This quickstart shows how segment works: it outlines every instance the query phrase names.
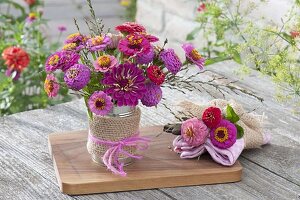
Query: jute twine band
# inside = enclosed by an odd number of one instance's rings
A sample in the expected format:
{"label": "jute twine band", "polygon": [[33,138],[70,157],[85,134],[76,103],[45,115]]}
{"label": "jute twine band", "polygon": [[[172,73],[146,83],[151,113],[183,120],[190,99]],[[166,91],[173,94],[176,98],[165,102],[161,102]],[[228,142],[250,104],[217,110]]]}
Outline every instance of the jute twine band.
{"label": "jute twine band", "polygon": [[261,115],[256,115],[252,113],[247,113],[240,104],[233,100],[228,101],[226,100],[220,99],[216,99],[211,101],[204,105],[198,105],[191,102],[185,101],[180,103],[179,106],[183,108],[183,112],[186,116],[195,117],[201,119],[203,113],[205,109],[211,106],[219,107],[222,110],[223,114],[226,110],[227,105],[229,104],[239,116],[240,118],[239,122],[236,124],[238,124],[243,127],[244,131],[245,149],[255,148],[259,148],[260,146],[264,144],[264,139],[263,126],[263,116]]}
{"label": "jute twine band", "polygon": [[[92,136],[101,140],[108,141],[119,141],[125,138],[132,136],[138,132],[139,128],[140,120],[141,116],[141,112],[138,107],[131,116],[124,117],[102,116],[94,116],[94,119],[91,121],[89,121],[89,131]],[[87,146],[88,152],[97,156],[102,157],[109,148],[107,145],[102,145],[98,144],[90,139],[88,139]],[[131,154],[135,154],[136,148],[137,147],[131,146],[129,147],[124,147],[125,151]],[[124,158],[129,157],[124,154],[120,154],[119,158]]]}

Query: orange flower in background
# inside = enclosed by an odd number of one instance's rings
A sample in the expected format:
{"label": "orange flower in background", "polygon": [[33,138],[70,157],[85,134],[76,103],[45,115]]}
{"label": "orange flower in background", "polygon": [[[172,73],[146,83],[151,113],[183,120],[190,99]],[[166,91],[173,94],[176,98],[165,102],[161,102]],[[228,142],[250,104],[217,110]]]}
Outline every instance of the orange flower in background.
{"label": "orange flower in background", "polygon": [[36,0],[24,0],[30,7],[32,5],[35,4]]}
{"label": "orange flower in background", "polygon": [[30,61],[30,57],[29,57],[28,53],[21,48],[13,46],[7,48],[2,52],[2,56],[5,61],[5,63],[10,70],[21,72],[23,69],[27,67]]}

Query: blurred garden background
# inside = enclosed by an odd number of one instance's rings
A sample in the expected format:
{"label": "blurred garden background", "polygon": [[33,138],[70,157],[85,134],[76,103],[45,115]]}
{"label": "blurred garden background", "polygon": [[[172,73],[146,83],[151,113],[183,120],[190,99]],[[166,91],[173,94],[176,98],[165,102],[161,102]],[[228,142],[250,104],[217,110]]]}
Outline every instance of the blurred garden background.
{"label": "blurred garden background", "polygon": [[[226,75],[218,80],[212,79],[204,84],[208,87],[203,88],[201,81],[192,87],[182,84],[178,84],[178,90],[184,89],[189,90],[198,89],[213,94],[213,90],[225,91],[220,97],[225,98],[228,90],[248,96],[260,102],[265,100],[257,94],[255,90],[250,91],[235,87],[231,82],[226,82],[226,77],[238,81],[258,73],[260,78],[270,80],[274,83],[271,87],[263,90],[270,92],[270,97],[288,109],[295,115],[299,115],[300,99],[300,23],[299,12],[300,4],[299,0],[160,0],[94,0],[93,3],[96,14],[110,30],[115,33],[114,27],[126,21],[136,21],[144,25],[150,33],[168,39],[168,46],[180,51],[182,42],[190,41],[194,43],[203,57],[207,58],[205,71],[221,71]],[[70,94],[66,88],[61,87],[57,98],[49,98],[44,89],[44,82],[46,75],[44,71],[44,65],[47,57],[61,46],[68,35],[78,31],[74,22],[74,17],[82,33],[87,34],[89,30],[85,22],[90,17],[89,8],[85,0],[68,0],[64,1],[56,0],[0,0],[0,50],[1,54],[0,63],[0,115],[2,116],[33,109],[43,108],[78,98],[77,94]],[[185,52],[181,51],[180,57],[183,58]],[[161,47],[164,41],[160,41]]]}

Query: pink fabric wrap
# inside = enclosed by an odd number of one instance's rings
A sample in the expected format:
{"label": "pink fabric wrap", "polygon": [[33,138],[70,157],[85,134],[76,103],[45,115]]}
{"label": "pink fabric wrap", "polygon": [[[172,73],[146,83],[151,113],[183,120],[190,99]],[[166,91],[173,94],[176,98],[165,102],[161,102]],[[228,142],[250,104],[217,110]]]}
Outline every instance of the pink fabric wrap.
{"label": "pink fabric wrap", "polygon": [[119,141],[108,141],[102,140],[93,136],[89,133],[89,139],[96,143],[96,144],[109,146],[108,150],[105,153],[102,158],[103,162],[109,170],[118,175],[125,176],[126,176],[126,171],[125,173],[123,169],[124,163],[119,163],[119,155],[122,154],[132,158],[139,159],[143,158],[142,157],[142,156],[130,154],[122,148],[125,146],[132,146],[136,147],[137,150],[144,150],[148,148],[148,144],[151,140],[148,138],[139,136],[139,132],[137,134]]}
{"label": "pink fabric wrap", "polygon": [[180,157],[184,159],[191,158],[199,157],[200,156],[207,151],[216,162],[225,166],[230,166],[234,164],[243,150],[244,148],[244,140],[242,139],[238,139],[234,145],[227,149],[221,149],[214,146],[211,142],[209,138],[207,140],[204,144],[196,147],[192,147],[187,144],[183,139],[182,136],[178,136],[173,140],[174,151],[180,154]]}

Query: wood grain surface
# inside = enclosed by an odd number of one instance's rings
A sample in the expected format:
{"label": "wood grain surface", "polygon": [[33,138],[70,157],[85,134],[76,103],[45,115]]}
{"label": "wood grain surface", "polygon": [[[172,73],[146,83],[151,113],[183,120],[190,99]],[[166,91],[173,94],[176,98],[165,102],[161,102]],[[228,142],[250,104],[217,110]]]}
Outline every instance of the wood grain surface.
{"label": "wood grain surface", "polygon": [[162,126],[153,126],[147,127],[141,129],[141,134],[151,138],[151,142],[148,150],[141,152],[143,156],[143,160],[137,160],[130,165],[125,167],[127,173],[126,177],[114,175],[103,166],[93,162],[86,148],[87,131],[80,131],[70,132],[62,134],[58,133],[49,135],[49,146],[52,156],[58,182],[63,193],[74,195],[75,194],[84,194],[147,189],[182,186],[235,182],[241,180],[242,168],[238,161],[233,167],[225,167],[216,163],[208,156],[203,156],[200,160],[194,159],[190,159],[184,160],[179,158],[179,155],[172,151],[171,146],[174,135],[162,131]]}

